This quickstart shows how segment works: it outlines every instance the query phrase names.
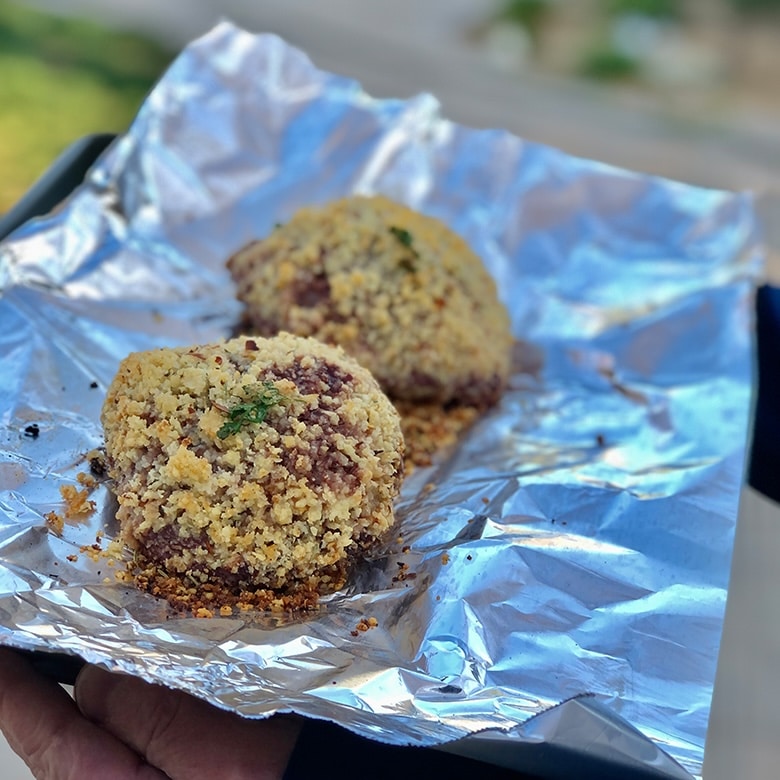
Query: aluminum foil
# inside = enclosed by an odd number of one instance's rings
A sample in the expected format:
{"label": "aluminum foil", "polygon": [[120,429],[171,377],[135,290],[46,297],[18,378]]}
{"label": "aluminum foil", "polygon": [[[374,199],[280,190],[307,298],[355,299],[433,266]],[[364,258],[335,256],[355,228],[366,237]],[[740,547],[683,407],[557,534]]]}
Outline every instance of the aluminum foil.
{"label": "aluminum foil", "polygon": [[[363,735],[397,744],[437,745],[484,732],[477,740],[505,744],[574,738],[555,705],[584,693],[653,749],[646,763],[676,777],[700,774],[722,623],[750,419],[753,291],[762,260],[749,196],[704,190],[588,162],[500,131],[467,129],[441,117],[434,97],[375,101],[353,81],[318,70],[304,55],[274,36],[249,34],[225,22],[185,49],[152,91],[131,127],[96,163],[85,182],[55,215],[27,224],[0,246],[0,642],[20,648],[59,651],[186,691],[251,718],[289,711],[333,721]],[[351,192],[382,192],[443,220],[466,237],[498,280],[518,341],[518,366],[504,400],[435,465],[408,479],[397,509],[407,553],[394,543],[358,571],[345,590],[323,600],[317,614],[199,619],[173,615],[164,603],[116,581],[105,559],[81,550],[115,537],[114,504],[106,484],[96,490],[97,513],[54,536],[43,516],[62,507],[59,489],[85,470],[85,453],[102,442],[98,410],[119,361],[130,351],[215,340],[230,333],[241,314],[224,261],[229,254],[305,205]],[[379,627],[352,636],[357,621],[371,615]],[[583,749],[598,743],[598,729],[581,736]],[[416,576],[398,582],[399,562]]]}

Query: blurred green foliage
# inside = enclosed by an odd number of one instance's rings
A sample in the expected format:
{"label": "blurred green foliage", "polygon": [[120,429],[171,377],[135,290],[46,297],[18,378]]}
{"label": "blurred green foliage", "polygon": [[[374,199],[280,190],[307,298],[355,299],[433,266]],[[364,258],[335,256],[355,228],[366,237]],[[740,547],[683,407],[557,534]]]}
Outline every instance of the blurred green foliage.
{"label": "blurred green foliage", "polygon": [[543,20],[545,15],[549,9],[549,0],[506,0],[498,13],[499,19],[521,25],[533,35]]}
{"label": "blurred green foliage", "polygon": [[676,19],[682,15],[682,3],[678,0],[609,0],[604,3],[607,13],[613,16],[633,14],[659,19]]}
{"label": "blurred green foliage", "polygon": [[91,132],[121,132],[128,126],[143,99],[172,58],[172,54],[156,43],[134,34],[111,30],[85,19],[54,16],[9,2],[0,0],[0,213],[10,207],[63,149],[76,139]]}
{"label": "blurred green foliage", "polygon": [[749,12],[766,11],[780,12],[780,0],[730,0],[730,2],[737,10],[749,13]]}
{"label": "blurred green foliage", "polygon": [[585,55],[581,68],[582,75],[595,80],[610,81],[626,79],[635,76],[638,71],[638,64],[636,59],[607,46],[603,48],[597,48]]}

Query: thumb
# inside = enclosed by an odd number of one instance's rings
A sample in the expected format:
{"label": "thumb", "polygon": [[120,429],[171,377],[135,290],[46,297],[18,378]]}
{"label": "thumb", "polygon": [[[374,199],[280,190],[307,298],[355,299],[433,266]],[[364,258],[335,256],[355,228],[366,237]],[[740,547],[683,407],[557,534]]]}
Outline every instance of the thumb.
{"label": "thumb", "polygon": [[39,674],[24,655],[3,647],[0,651],[0,725],[13,749],[21,756],[36,778],[51,780],[93,780],[106,778],[144,780],[164,780],[164,775],[141,760],[137,753],[81,716],[73,700],[59,684]]}
{"label": "thumb", "polygon": [[85,666],[75,684],[75,700],[84,715],[125,743],[173,780],[212,780],[215,776],[225,780],[281,780],[298,734],[299,724],[293,718],[277,717],[266,720],[250,720],[214,707],[203,701],[182,692],[147,683],[138,678],[111,673],[94,666]]}

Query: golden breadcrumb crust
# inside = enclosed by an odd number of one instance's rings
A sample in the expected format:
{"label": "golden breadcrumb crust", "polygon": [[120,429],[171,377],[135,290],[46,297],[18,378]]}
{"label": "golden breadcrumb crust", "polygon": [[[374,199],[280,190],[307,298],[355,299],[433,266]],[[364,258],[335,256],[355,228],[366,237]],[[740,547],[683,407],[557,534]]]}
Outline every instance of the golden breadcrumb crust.
{"label": "golden breadcrumb crust", "polygon": [[495,283],[467,243],[443,223],[383,197],[350,196],[321,207],[304,208],[262,240],[247,245],[227,261],[252,328],[266,336],[285,330],[340,345],[373,373],[385,391],[394,399],[464,404],[485,408],[499,399],[509,374],[512,339],[508,315],[497,296]]}
{"label": "golden breadcrumb crust", "polygon": [[310,605],[314,595],[343,585],[350,560],[371,548],[393,525],[392,506],[403,476],[403,441],[398,414],[368,371],[338,348],[283,332],[274,338],[240,337],[222,343],[130,354],[122,363],[109,389],[102,412],[109,472],[115,483],[122,538],[134,551],[149,587],[179,595],[192,592],[193,602],[202,603],[204,589],[232,594],[229,604],[245,603],[262,606],[282,593],[301,593],[300,601]]}

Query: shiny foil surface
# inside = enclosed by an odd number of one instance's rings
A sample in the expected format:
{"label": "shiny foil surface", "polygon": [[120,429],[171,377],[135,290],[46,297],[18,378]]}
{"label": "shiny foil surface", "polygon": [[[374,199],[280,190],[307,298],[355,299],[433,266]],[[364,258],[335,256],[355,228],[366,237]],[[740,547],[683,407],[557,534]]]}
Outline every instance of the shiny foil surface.
{"label": "shiny foil surface", "polygon": [[[649,745],[672,757],[668,776],[700,775],[749,430],[752,389],[752,305],[762,257],[750,196],[695,188],[582,160],[499,131],[470,129],[443,119],[434,97],[375,101],[353,81],[318,70],[305,55],[274,36],[249,34],[225,22],[184,50],[148,97],[131,128],[103,154],[80,189],[54,214],[21,227],[0,248],[0,642],[20,648],[57,651],[187,691],[250,718],[290,711],[333,721],[368,737],[399,744],[437,745],[483,732],[473,743],[553,740],[558,730],[569,743],[578,737],[545,710],[586,692],[604,713],[638,729]],[[446,222],[469,241],[497,279],[518,340],[516,369],[504,400],[431,468],[416,471],[407,481],[397,508],[402,537],[360,568],[344,590],[324,599],[318,612],[304,615],[249,614],[201,619],[173,614],[166,604],[117,581],[106,559],[81,549],[116,537],[115,503],[105,482],[94,492],[98,511],[83,522],[67,522],[60,537],[48,531],[44,514],[62,510],[61,485],[75,484],[89,450],[102,444],[99,409],[119,361],[131,351],[212,341],[230,334],[242,314],[224,260],[303,206],[352,192],[386,194]],[[358,620],[372,616],[379,626],[353,635]],[[399,563],[414,577],[398,580]]]}

